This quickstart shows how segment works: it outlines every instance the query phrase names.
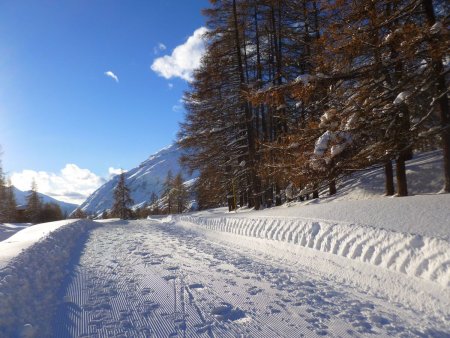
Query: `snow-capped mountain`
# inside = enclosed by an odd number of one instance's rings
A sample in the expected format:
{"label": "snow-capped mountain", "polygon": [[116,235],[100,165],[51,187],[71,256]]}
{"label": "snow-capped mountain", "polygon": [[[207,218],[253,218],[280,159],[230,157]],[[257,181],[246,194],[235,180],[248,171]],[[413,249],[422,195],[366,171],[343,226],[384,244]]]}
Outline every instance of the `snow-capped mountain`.
{"label": "snow-capped mountain", "polygon": [[[69,214],[73,212],[78,206],[78,205],[61,201],[60,201],[49,196],[38,192],[38,194],[40,197],[43,203],[54,203],[60,206],[61,209],[63,213]],[[20,190],[15,187],[13,187],[14,189],[14,193],[16,201],[18,205],[26,205],[26,197],[29,195],[30,191],[24,191]]]}
{"label": "snow-capped mountain", "polygon": [[[178,145],[174,144],[159,151],[140,164],[139,166],[124,173],[127,187],[130,189],[131,196],[134,202],[134,208],[142,206],[149,201],[153,191],[160,197],[163,183],[170,169],[175,177],[180,171],[185,181],[195,178],[196,174],[190,175],[187,171],[182,169],[179,163],[179,159],[182,153],[182,151]],[[79,207],[88,214],[98,214],[112,207],[113,203],[113,192],[118,182],[119,176],[117,175],[103,185],[87,198],[85,202]]]}

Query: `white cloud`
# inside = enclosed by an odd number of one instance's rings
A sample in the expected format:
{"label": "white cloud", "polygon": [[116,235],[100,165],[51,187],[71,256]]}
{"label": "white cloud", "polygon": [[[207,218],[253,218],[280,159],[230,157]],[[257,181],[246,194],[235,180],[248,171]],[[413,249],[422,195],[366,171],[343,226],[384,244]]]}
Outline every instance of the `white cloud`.
{"label": "white cloud", "polygon": [[33,178],[37,185],[38,191],[44,194],[65,202],[80,204],[94,191],[106,181],[103,178],[98,176],[87,169],[82,169],[74,164],[67,164],[58,174],[54,173],[42,171],[25,170],[11,175],[12,184],[21,190],[25,191],[30,190]]}
{"label": "white cloud", "polygon": [[166,55],[155,59],[150,68],[159,75],[167,79],[174,77],[178,77],[188,81],[192,81],[192,74],[195,69],[199,67],[201,59],[205,50],[205,45],[203,37],[207,30],[205,27],[200,27],[188,38],[186,42],[176,47],[173,51],[171,55]]}
{"label": "white cloud", "polygon": [[112,71],[108,71],[104,73],[105,76],[106,74],[106,76],[111,78],[117,82],[118,84],[119,80],[118,78]]}
{"label": "white cloud", "polygon": [[123,172],[127,172],[125,170],[111,167],[110,166],[108,170],[109,174],[109,177],[112,178],[114,176],[119,175]]}
{"label": "white cloud", "polygon": [[153,52],[154,50],[154,54],[158,54],[161,51],[163,51],[167,49],[167,48],[164,44],[160,42],[159,44],[158,42],[158,45],[154,47]]}
{"label": "white cloud", "polygon": [[178,112],[182,111],[182,106],[180,105],[175,105],[172,107],[172,111],[174,112]]}

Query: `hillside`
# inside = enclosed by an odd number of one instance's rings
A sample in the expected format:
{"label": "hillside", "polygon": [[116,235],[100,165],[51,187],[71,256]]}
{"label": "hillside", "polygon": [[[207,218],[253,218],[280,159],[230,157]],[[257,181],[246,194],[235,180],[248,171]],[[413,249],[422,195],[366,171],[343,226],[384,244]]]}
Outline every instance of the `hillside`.
{"label": "hillside", "polygon": [[[180,148],[175,144],[162,149],[136,167],[130,170],[125,173],[126,184],[130,190],[131,196],[134,201],[134,208],[140,207],[149,200],[153,191],[159,196],[161,191],[163,182],[169,170],[175,175],[181,172],[185,181],[191,180],[195,175],[190,175],[187,171],[182,169],[178,161],[182,153]],[[117,184],[119,176],[115,176],[90,195],[80,207],[84,211],[89,214],[97,214],[111,208],[113,203],[113,191]]]}
{"label": "hillside", "polygon": [[[38,192],[38,194],[42,200],[43,203],[54,203],[60,206],[60,207],[63,212],[64,213],[69,214],[73,212],[78,206],[78,205],[65,202],[57,200],[51,197],[44,194]],[[20,205],[24,205],[28,202],[26,202],[26,198],[30,192],[31,191],[22,191],[14,187],[14,192],[17,204]]]}

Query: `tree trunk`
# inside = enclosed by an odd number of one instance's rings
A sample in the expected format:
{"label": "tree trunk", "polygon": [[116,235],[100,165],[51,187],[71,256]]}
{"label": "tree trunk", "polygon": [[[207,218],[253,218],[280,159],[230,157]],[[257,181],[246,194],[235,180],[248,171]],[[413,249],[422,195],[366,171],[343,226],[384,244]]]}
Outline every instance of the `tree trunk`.
{"label": "tree trunk", "polygon": [[228,206],[228,208],[230,212],[236,209],[236,206],[234,202],[234,198],[231,193],[228,196],[227,200]]}
{"label": "tree trunk", "polygon": [[[441,133],[443,157],[444,161],[444,192],[450,193],[450,130],[449,121],[450,123],[449,108],[447,95],[442,95],[438,101],[440,112],[439,116],[440,118],[440,124],[442,129]],[[444,75],[442,74],[444,69],[442,62],[439,58],[432,56],[432,66],[437,78],[437,87],[438,95],[446,92],[446,85]],[[422,0],[422,4],[426,15],[427,21],[430,26],[434,25],[436,21],[432,0]],[[439,43],[437,40],[435,43]],[[433,42],[431,47],[433,48]]]}
{"label": "tree trunk", "polygon": [[278,183],[275,183],[275,195],[276,193],[275,199],[276,197],[275,204],[276,206],[280,206],[282,203],[281,195],[281,191],[280,187]]}
{"label": "tree trunk", "polygon": [[395,191],[394,187],[393,172],[392,161],[389,160],[385,165],[384,167],[385,173],[385,194],[386,196],[390,196],[394,195]]}
{"label": "tree trunk", "polygon": [[330,196],[335,195],[337,191],[336,186],[336,182],[337,181],[333,180],[329,183],[329,194]]}
{"label": "tree trunk", "polygon": [[273,192],[273,185],[272,185],[269,180],[268,185],[268,187],[266,191],[266,206],[268,207],[272,207],[273,205],[273,201],[274,197]]}
{"label": "tree trunk", "polygon": [[319,190],[318,192],[317,187],[315,184],[314,189],[312,194],[312,198],[314,199],[319,198]]}
{"label": "tree trunk", "polygon": [[[253,119],[251,107],[247,102],[243,102],[243,106],[245,114],[247,131],[248,149],[249,166],[250,184],[250,188],[249,195],[253,198],[253,194],[257,194],[257,186],[256,179],[255,162],[254,164],[255,156],[255,141],[253,123]],[[245,79],[241,51],[241,46],[240,42],[237,15],[236,0],[233,0],[233,13],[235,34],[236,52],[237,57],[238,61],[238,68],[241,86],[245,84]],[[254,199],[252,204],[254,205],[255,210],[259,210],[260,206],[258,199]]]}
{"label": "tree trunk", "polygon": [[404,154],[400,154],[397,159],[396,162],[396,168],[397,188],[397,192],[398,190],[397,196],[406,196],[408,195],[407,186],[407,182],[405,166],[405,159]]}

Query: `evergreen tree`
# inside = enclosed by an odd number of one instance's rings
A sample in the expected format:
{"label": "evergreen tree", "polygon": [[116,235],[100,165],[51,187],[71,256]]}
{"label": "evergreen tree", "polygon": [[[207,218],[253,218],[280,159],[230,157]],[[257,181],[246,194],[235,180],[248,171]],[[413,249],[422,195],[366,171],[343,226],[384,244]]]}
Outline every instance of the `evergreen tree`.
{"label": "evergreen tree", "polygon": [[173,175],[171,170],[169,170],[167,174],[166,178],[163,184],[163,191],[162,195],[165,201],[165,208],[167,213],[170,214],[173,212],[174,204],[173,178]]}
{"label": "evergreen tree", "polygon": [[114,191],[114,203],[111,212],[112,217],[118,217],[122,219],[128,219],[132,217],[132,211],[129,207],[133,205],[133,201],[130,196],[130,192],[128,187],[126,186],[124,173],[122,172],[119,177],[118,183]]}
{"label": "evergreen tree", "polygon": [[34,179],[33,179],[32,183],[31,190],[27,196],[26,198],[27,202],[25,212],[27,218],[29,222],[34,223],[38,223],[40,220],[40,215],[42,207],[42,203],[41,199],[38,194],[37,189],[37,185]]}
{"label": "evergreen tree", "polygon": [[50,222],[64,219],[64,216],[62,211],[59,205],[55,203],[46,203],[42,205],[39,215],[39,222],[41,223],[46,222]]}
{"label": "evergreen tree", "polygon": [[6,200],[7,195],[4,176],[3,171],[1,160],[0,161],[0,223],[3,223],[7,221],[7,217]]}
{"label": "evergreen tree", "polygon": [[157,194],[154,192],[152,192],[150,199],[150,204],[148,208],[150,209],[150,213],[154,215],[156,215],[160,214],[159,201]]}
{"label": "evergreen tree", "polygon": [[188,199],[188,190],[184,184],[184,182],[181,173],[178,173],[173,180],[172,185],[173,198],[176,205],[176,209],[177,213],[183,213],[187,205]]}
{"label": "evergreen tree", "polygon": [[12,185],[10,180],[8,180],[8,184],[6,188],[5,205],[6,217],[6,221],[8,222],[12,222],[12,223],[17,221],[17,203],[15,198],[14,189],[13,185]]}
{"label": "evergreen tree", "polygon": [[85,219],[87,218],[87,214],[82,210],[83,209],[77,208],[73,213],[71,216],[71,218],[80,219]]}

